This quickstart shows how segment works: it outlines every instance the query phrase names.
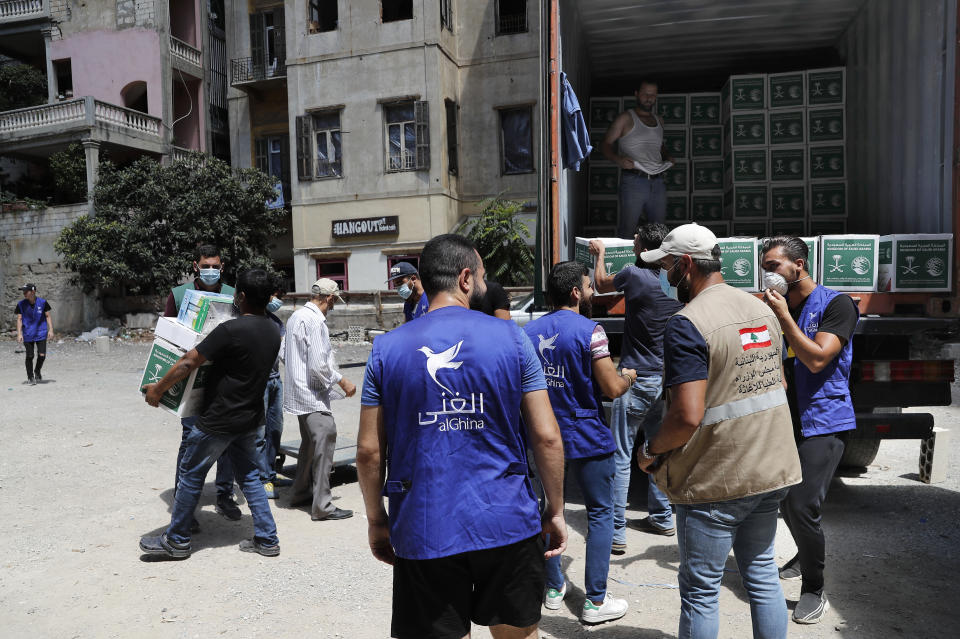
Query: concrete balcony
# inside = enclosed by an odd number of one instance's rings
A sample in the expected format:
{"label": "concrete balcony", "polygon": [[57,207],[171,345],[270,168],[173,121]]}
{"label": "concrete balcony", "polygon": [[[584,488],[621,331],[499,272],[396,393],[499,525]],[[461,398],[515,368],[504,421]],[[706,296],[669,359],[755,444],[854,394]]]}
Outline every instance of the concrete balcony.
{"label": "concrete balcony", "polygon": [[286,72],[285,59],[275,58],[271,62],[251,57],[231,59],[231,85],[238,88],[254,87],[275,80],[281,80],[286,78]]}
{"label": "concrete balcony", "polygon": [[5,152],[43,155],[50,150],[75,140],[90,140],[108,144],[133,148],[153,153],[163,153],[163,137],[161,131],[161,119],[141,112],[97,100],[90,96],[50,104],[4,112],[0,112],[0,146]]}
{"label": "concrete balcony", "polygon": [[202,77],[202,73],[203,63],[201,50],[171,35],[169,38],[169,48],[173,64],[185,71],[193,74],[198,77]]}
{"label": "concrete balcony", "polygon": [[24,22],[45,19],[49,17],[49,11],[48,0],[0,0],[0,26],[3,26],[19,22]]}

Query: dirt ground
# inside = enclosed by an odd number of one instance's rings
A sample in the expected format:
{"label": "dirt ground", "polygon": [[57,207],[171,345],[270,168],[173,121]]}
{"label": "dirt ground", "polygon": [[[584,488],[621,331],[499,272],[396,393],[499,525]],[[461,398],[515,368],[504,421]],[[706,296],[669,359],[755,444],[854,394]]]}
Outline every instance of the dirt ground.
{"label": "dirt ground", "polygon": [[[351,520],[313,523],[304,507],[291,509],[284,494],[273,505],[283,552],[277,559],[238,552],[237,543],[253,534],[248,509],[237,523],[213,513],[213,481],[208,481],[198,518],[203,530],[193,538],[194,555],[185,561],[145,561],[137,546],[140,535],[160,533],[168,523],[176,452],[180,437],[178,418],[144,403],[136,389],[148,349],[147,342],[113,341],[109,354],[97,355],[92,345],[67,341],[51,344],[42,384],[28,387],[17,343],[0,338],[0,431],[4,453],[0,459],[0,532],[10,545],[0,563],[0,635],[7,637],[98,638],[314,637],[377,638],[389,636],[391,571],[368,553],[360,490],[351,471],[336,473],[338,505],[358,512]],[[866,474],[835,479],[824,515],[828,547],[827,591],[833,608],[817,626],[790,625],[789,637],[826,638],[956,637],[960,565],[960,408],[936,408],[937,422],[953,431],[947,482],[923,485],[917,477],[918,441],[886,441]],[[585,515],[576,493],[568,495],[569,549],[564,562],[572,587],[564,610],[545,613],[541,625],[544,638],[591,637],[613,639],[675,637],[679,607],[676,540],[628,530],[628,553],[612,560],[609,587],[614,595],[627,598],[631,608],[623,620],[585,629],[576,618],[582,604]],[[721,638],[750,637],[749,607],[731,556],[721,595]],[[338,354],[345,373],[359,385],[368,346],[343,345]],[[357,397],[335,403],[335,415],[341,434],[355,438],[360,403]],[[785,526],[781,524],[777,539],[778,562],[786,561],[795,551]],[[799,596],[799,582],[787,582],[783,588],[791,608]],[[284,440],[298,437],[297,420],[288,414]],[[476,629],[474,637],[489,637],[486,629]]]}

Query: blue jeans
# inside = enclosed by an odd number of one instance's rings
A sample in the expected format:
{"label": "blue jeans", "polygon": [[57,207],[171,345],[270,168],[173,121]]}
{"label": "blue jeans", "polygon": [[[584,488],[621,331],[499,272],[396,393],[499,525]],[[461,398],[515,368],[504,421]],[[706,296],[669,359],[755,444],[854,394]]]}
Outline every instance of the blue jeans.
{"label": "blue jeans", "polygon": [[[594,602],[602,601],[605,597],[609,570],[610,554],[613,530],[613,511],[612,504],[615,463],[612,453],[596,457],[568,460],[568,472],[576,477],[580,486],[588,519],[588,529],[586,538],[585,589],[587,598]],[[557,556],[546,560],[546,584],[548,588],[562,589],[564,580],[561,570],[561,557]]]}
{"label": "blue jeans", "polygon": [[[235,471],[229,457],[225,455],[217,461],[215,481],[218,497],[233,496],[233,488],[235,476]],[[188,445],[188,439],[191,432],[195,430],[197,417],[182,418],[182,436],[177,459],[174,487],[174,496],[176,496],[180,482],[182,461]]]}
{"label": "blue jeans", "polygon": [[280,377],[268,379],[264,395],[265,423],[258,428],[256,445],[259,463],[260,478],[263,483],[272,482],[276,479],[276,472],[274,466],[280,446],[283,428],[282,391],[282,385]]}
{"label": "blue jeans", "polygon": [[277,530],[263,486],[260,481],[255,444],[256,429],[241,434],[219,435],[207,433],[198,428],[193,428],[187,439],[187,446],[183,456],[179,489],[176,494],[171,522],[167,530],[167,537],[175,543],[188,543],[190,539],[190,528],[206,476],[211,466],[222,456],[228,457],[240,476],[240,487],[247,501],[253,519],[255,540],[266,545],[278,545]]}
{"label": "blue jeans", "polygon": [[619,188],[620,211],[618,229],[618,236],[627,239],[633,238],[640,220],[645,218],[647,222],[664,222],[666,215],[666,190],[663,178],[652,179],[622,170]]}
{"label": "blue jeans", "polygon": [[754,639],[784,639],[787,635],[787,610],[774,557],[774,542],[777,526],[779,504],[789,489],[785,488],[745,498],[715,503],[677,505],[678,543],[680,558],[679,580],[681,605],[678,639],[713,639],[719,635],[719,590],[726,560],[732,547],[742,581],[750,600],[753,634]]}
{"label": "blue jeans", "polygon": [[[642,427],[646,437],[650,438],[658,432],[662,422],[663,409],[662,392],[662,376],[653,375],[638,378],[626,393],[613,401],[611,413],[611,425],[616,448],[615,454],[616,470],[614,501],[614,525],[613,542],[625,544],[626,509],[630,482],[632,454],[637,431]],[[647,509],[652,523],[663,528],[673,528],[673,513],[668,499],[651,478],[648,483]]]}

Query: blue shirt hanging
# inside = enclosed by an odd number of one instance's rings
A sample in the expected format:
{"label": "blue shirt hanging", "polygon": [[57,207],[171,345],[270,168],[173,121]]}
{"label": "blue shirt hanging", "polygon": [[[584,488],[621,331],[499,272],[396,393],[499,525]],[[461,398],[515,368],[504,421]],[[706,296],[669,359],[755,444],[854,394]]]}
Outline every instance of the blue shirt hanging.
{"label": "blue shirt hanging", "polygon": [[561,98],[562,102],[561,119],[561,125],[563,132],[563,155],[564,167],[579,171],[582,163],[590,154],[593,149],[590,143],[589,135],[585,119],[577,97],[565,73],[561,71]]}

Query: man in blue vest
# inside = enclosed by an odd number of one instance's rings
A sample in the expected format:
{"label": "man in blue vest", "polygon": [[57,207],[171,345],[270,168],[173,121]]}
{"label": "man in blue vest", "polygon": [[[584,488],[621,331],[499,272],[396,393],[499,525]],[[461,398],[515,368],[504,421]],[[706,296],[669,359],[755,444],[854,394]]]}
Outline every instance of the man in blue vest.
{"label": "man in blue vest", "polygon": [[[164,316],[176,317],[186,291],[192,289],[230,295],[234,295],[234,288],[222,282],[221,276],[223,265],[219,249],[212,244],[200,244],[195,250],[193,265],[194,279],[172,289],[166,300]],[[215,480],[217,492],[216,512],[231,520],[239,520],[242,516],[239,506],[235,500],[233,488],[235,474],[229,457],[225,455],[218,459]],[[181,463],[188,444],[188,437],[195,427],[197,417],[182,418],[182,438],[178,453],[174,487],[174,495],[180,482]],[[199,524],[195,518],[191,524],[191,532],[199,532]]]}
{"label": "man in blue vest", "polygon": [[[18,289],[24,293],[24,299],[19,301],[14,311],[17,317],[17,332],[18,342],[24,343],[26,351],[25,365],[29,384],[35,385],[42,380],[41,370],[46,357],[46,341],[53,338],[53,329],[51,313],[52,308],[46,300],[36,296],[36,285],[28,283]],[[33,364],[35,347],[37,355],[35,368]]]}
{"label": "man in blue vest", "polygon": [[[544,559],[562,553],[567,540],[563,514],[563,450],[559,429],[550,405],[543,372],[531,343],[517,325],[469,309],[471,299],[483,294],[484,265],[470,240],[450,233],[431,239],[423,249],[419,270],[431,305],[427,315],[377,338],[366,367],[358,438],[357,467],[368,520],[369,545],[376,558],[394,566],[392,637],[458,639],[470,634],[471,623],[489,626],[494,639],[532,639],[537,636],[544,582]],[[548,501],[542,519],[526,465],[528,446],[534,454]],[[389,517],[382,501],[385,494],[389,501]],[[549,536],[549,548],[545,553],[542,538]]]}
{"label": "man in blue vest", "polygon": [[[586,595],[581,616],[583,623],[599,623],[620,618],[627,612],[627,601],[610,597],[607,587],[613,529],[613,491],[616,466],[614,458],[615,443],[602,408],[602,396],[617,397],[628,391],[637,374],[633,369],[622,369],[619,374],[611,358],[606,334],[602,327],[590,319],[593,291],[586,266],[576,260],[554,264],[547,281],[547,297],[555,310],[525,325],[524,330],[537,349],[544,371],[551,403],[560,428],[569,471],[578,479],[587,513],[588,527],[586,539],[585,584]],[[562,573],[560,555],[547,560],[547,588],[543,605],[550,610],[560,609],[567,590],[567,584]]]}
{"label": "man in blue vest", "polygon": [[405,322],[409,322],[426,314],[429,303],[417,270],[413,265],[407,262],[399,262],[390,269],[390,276],[386,282],[393,282],[397,287],[397,293],[404,301],[404,314]]}
{"label": "man in blue vest", "polygon": [[845,447],[839,433],[857,428],[849,387],[853,333],[859,318],[857,306],[850,297],[816,284],[807,272],[808,247],[801,238],[784,236],[766,240],[762,248],[762,268],[769,273],[779,275],[769,279],[764,298],[778,318],[788,346],[784,364],[789,403],[803,475],[801,484],[793,486],[781,504],[781,512],[798,548],[797,555],[780,570],[780,579],[791,580],[802,579],[801,596],[793,614],[794,622],[806,624],[818,623],[829,606],[824,589],[825,543],[821,522],[822,504]]}

